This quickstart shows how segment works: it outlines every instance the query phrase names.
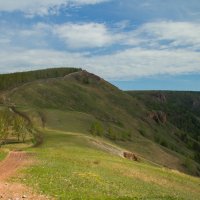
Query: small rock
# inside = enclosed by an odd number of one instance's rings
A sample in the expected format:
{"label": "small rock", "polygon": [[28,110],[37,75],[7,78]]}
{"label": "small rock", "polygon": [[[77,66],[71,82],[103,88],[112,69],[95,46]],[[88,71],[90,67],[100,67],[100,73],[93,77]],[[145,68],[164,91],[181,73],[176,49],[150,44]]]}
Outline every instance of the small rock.
{"label": "small rock", "polygon": [[139,159],[138,158],[134,153],[130,152],[123,152],[124,159],[125,158],[126,158],[130,160],[138,161]]}
{"label": "small rock", "polygon": [[28,197],[25,195],[22,196],[23,200],[24,199]]}

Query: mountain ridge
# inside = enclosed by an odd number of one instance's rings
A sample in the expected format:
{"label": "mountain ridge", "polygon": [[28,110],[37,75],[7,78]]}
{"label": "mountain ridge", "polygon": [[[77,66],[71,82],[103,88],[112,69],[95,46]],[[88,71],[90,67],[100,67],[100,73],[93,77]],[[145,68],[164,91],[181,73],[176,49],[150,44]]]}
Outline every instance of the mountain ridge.
{"label": "mountain ridge", "polygon": [[[58,77],[48,78],[31,81],[18,86],[13,89],[2,92],[3,96],[2,104],[7,105],[13,105],[21,112],[23,112],[31,118],[33,124],[37,121],[46,121],[45,123],[50,125],[55,123],[52,118],[62,121],[56,125],[59,129],[64,122],[63,119],[71,117],[77,119],[78,123],[82,124],[83,130],[86,134],[93,134],[107,138],[122,147],[124,147],[149,160],[167,167],[177,169],[181,171],[195,175],[199,175],[199,165],[195,158],[193,149],[189,148],[187,143],[181,140],[178,134],[182,134],[182,130],[168,120],[168,117],[162,109],[153,109],[151,97],[145,96],[148,92],[141,92],[145,97],[143,100],[138,94],[139,92],[131,92],[121,91],[116,87],[97,76],[81,69],[74,69],[73,73],[68,73]],[[160,91],[154,91],[159,104],[164,102],[165,98]],[[63,130],[74,130],[68,126],[64,126]],[[69,68],[63,71],[69,72]],[[79,116],[77,112],[84,114]],[[88,116],[84,115],[85,112]],[[61,69],[55,69],[59,71]],[[85,122],[85,116],[87,119]],[[175,131],[177,134],[173,134]]]}

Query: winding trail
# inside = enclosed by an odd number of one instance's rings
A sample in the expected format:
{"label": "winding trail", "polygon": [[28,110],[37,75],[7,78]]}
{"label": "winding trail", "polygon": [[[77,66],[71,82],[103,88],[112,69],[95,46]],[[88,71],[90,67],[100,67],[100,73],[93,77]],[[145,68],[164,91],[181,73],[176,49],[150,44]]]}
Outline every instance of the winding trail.
{"label": "winding trail", "polygon": [[0,162],[0,200],[9,200],[7,199],[14,200],[26,199],[29,200],[44,200],[51,199],[45,196],[36,194],[32,189],[18,183],[7,182],[7,178],[8,179],[17,174],[17,170],[23,167],[31,162],[31,156],[25,152],[19,152],[15,151],[17,152],[11,152],[4,161]]}

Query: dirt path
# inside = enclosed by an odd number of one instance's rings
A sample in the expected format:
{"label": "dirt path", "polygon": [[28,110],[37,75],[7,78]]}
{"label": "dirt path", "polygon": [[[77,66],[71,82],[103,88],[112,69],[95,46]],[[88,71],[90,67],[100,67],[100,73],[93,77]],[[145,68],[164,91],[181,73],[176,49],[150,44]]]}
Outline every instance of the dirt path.
{"label": "dirt path", "polygon": [[22,199],[33,200],[45,200],[50,199],[46,197],[35,193],[29,188],[21,184],[17,183],[15,183],[7,182],[8,179],[13,176],[16,175],[17,170],[22,167],[30,163],[31,161],[31,156],[24,152],[11,152],[3,162],[0,162],[0,200],[18,200]]}

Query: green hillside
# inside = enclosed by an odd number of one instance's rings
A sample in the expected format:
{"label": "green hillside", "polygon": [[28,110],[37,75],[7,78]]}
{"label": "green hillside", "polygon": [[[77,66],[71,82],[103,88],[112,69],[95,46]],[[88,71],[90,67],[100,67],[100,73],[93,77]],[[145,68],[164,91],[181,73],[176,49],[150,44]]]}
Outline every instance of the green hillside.
{"label": "green hillside", "polygon": [[[144,92],[136,92],[128,92],[128,94],[132,95],[134,99],[137,98],[140,102],[144,103],[150,112],[158,113],[159,112],[165,113],[167,118],[167,122],[171,124],[179,130],[174,130],[173,135],[175,135],[180,141],[184,143],[187,148],[192,151],[192,154],[188,155],[188,159],[194,160],[199,163],[200,163],[200,92],[166,92],[162,91]],[[166,147],[174,149],[170,145],[170,141],[165,140],[165,141],[160,140],[159,143],[165,142]]]}
{"label": "green hillside", "polygon": [[[185,200],[193,199],[196,200],[199,198],[200,188],[199,189],[200,180],[178,172],[160,167],[151,165],[143,161],[137,162],[127,160],[116,155],[114,153],[117,148],[115,149],[113,144],[100,138],[87,137],[81,133],[67,132],[56,130],[45,129],[44,136],[45,141],[43,145],[36,149],[29,149],[29,151],[36,153],[40,164],[33,166],[25,171],[25,175],[21,181],[26,184],[54,197],[57,199],[64,199],[103,200],[113,200],[117,199],[122,200],[140,199],[149,200],[161,199],[170,200],[180,199]],[[107,146],[104,151],[99,145],[100,141],[102,146]],[[108,154],[108,146],[110,150]]]}
{"label": "green hillside", "polygon": [[8,74],[0,74],[0,91],[10,89],[21,85],[32,81],[43,79],[54,78],[58,77],[62,77],[70,73],[80,71],[80,69],[74,68],[51,68],[53,69],[37,70],[35,71],[19,72]]}
{"label": "green hillside", "polygon": [[[185,173],[195,176],[200,176],[199,147],[199,104],[200,94],[196,93],[125,92],[120,90],[96,75],[77,69],[57,69],[57,76],[54,69],[49,69],[47,77],[34,78],[9,88],[0,92],[0,120],[5,123],[0,128],[0,137],[3,153],[0,153],[0,159],[6,156],[3,149],[24,149],[37,155],[37,163],[23,172],[22,181],[26,184],[33,186],[37,189],[58,199],[191,199],[198,199],[199,193],[199,179],[181,173]],[[123,158],[123,152],[131,151],[137,158],[138,162]],[[13,75],[1,75],[8,76],[11,80]],[[193,101],[194,108],[190,107]],[[45,75],[47,71],[41,71]],[[27,72],[29,75],[34,72]]]}

